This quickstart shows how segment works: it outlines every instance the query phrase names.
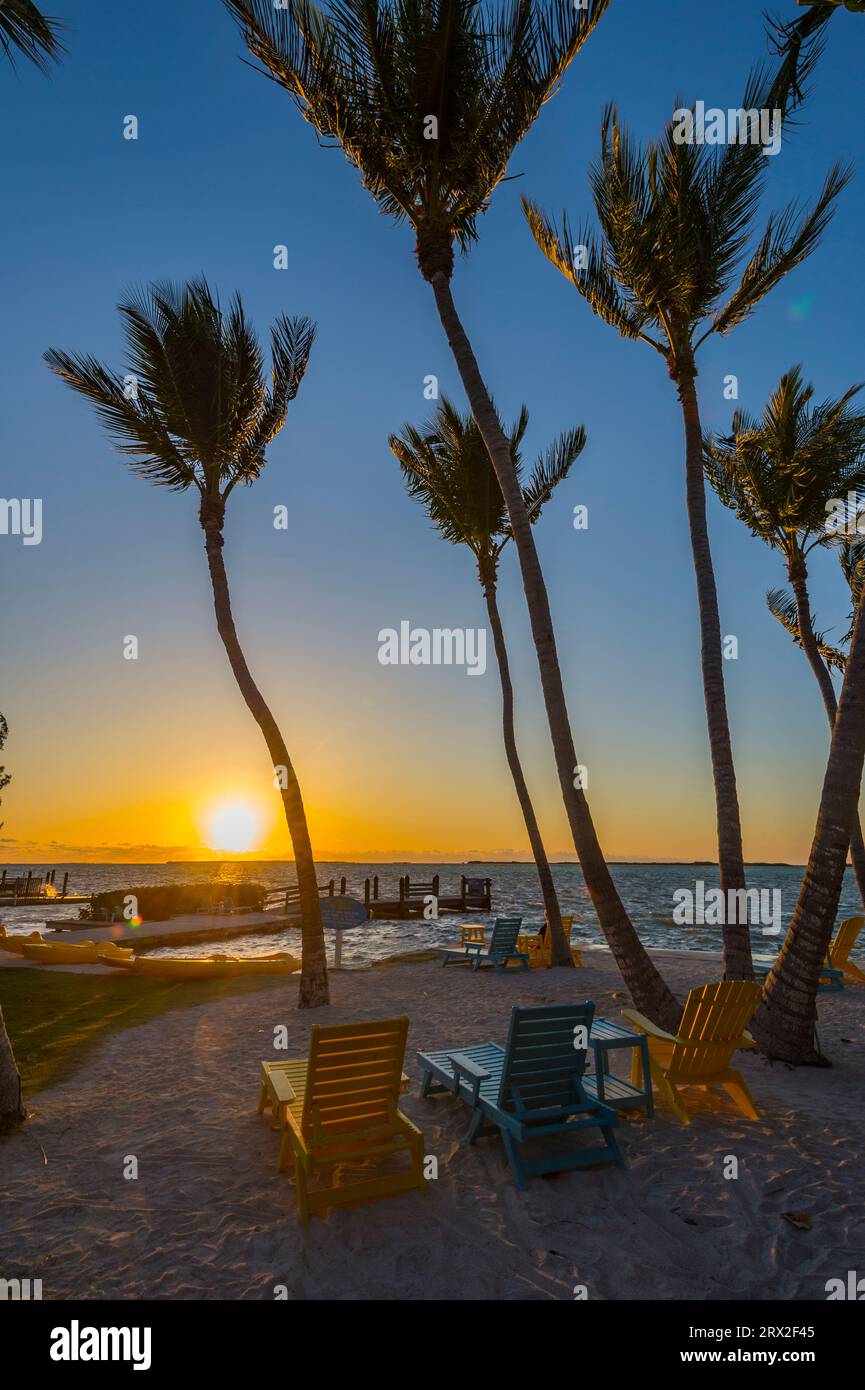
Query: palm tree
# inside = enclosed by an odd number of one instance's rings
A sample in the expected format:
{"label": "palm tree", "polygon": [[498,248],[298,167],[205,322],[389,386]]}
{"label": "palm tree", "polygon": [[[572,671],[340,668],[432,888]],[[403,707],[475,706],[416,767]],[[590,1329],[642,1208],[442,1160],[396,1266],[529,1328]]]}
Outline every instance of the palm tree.
{"label": "palm tree", "polygon": [[[835,166],[813,208],[798,219],[794,206],[772,215],[735,288],[732,280],[752,231],[768,162],[759,144],[707,145],[678,139],[688,131],[684,121],[670,120],[660,141],[642,150],[620,125],[615,107],[609,106],[603,117],[600,158],[590,172],[591,189],[600,227],[600,239],[586,227],[574,234],[566,214],[560,234],[536,204],[523,197],[524,210],[537,245],[602,318],[627,338],[645,342],[661,356],[678,393],[684,421],[686,501],[700,618],[702,675],[715,790],[721,888],[727,905],[740,901],[729,894],[745,887],[741,824],[726,701],[718,599],[708,533],[702,462],[702,435],[696,385],[698,348],[713,333],[727,333],[751,314],[760,300],[816,247],[849,174]],[[728,978],[753,975],[748,926],[727,909],[724,931],[725,969]],[[748,81],[743,107],[787,111],[794,99],[779,83],[757,74]]]}
{"label": "palm tree", "polygon": [[751,1025],[751,1032],[767,1055],[794,1064],[826,1064],[815,1044],[816,992],[822,965],[834,925],[851,836],[857,816],[865,749],[865,591],[863,587],[855,610],[850,649],[847,657],[813,841],[791,924],[777,960],[767,980],[763,997]]}
{"label": "palm tree", "polygon": [[584,877],[602,928],[637,1007],[666,1028],[675,1028],[681,1010],[638,938],[606,865],[579,776],[546,587],[512,453],[451,293],[455,246],[466,252],[478,238],[477,222],[506,173],[511,156],[608,7],[609,0],[591,0],[581,9],[570,0],[521,0],[482,6],[478,0],[330,0],[325,9],[305,0],[286,0],[278,9],[268,0],[224,0],[264,72],[285,89],[320,138],[337,142],[383,213],[412,226],[420,275],[429,283],[472,410],[504,496],[523,581],[562,796]]}
{"label": "palm tree", "polygon": [[[408,494],[421,502],[439,533],[450,543],[467,546],[473,554],[485,598],[502,687],[502,717],[505,751],[538,872],[551,938],[553,965],[571,966],[573,962],[562,924],[560,907],[543,841],[518,753],[514,723],[514,701],[508,654],[498,603],[497,591],[499,559],[511,535],[503,496],[477,424],[471,414],[463,416],[446,396],[422,433],[406,424],[400,436],[390,435],[389,444],[399,462]],[[538,460],[523,494],[532,525],[585,446],[585,430],[581,426],[562,435]],[[529,420],[525,406],[509,435],[515,472],[521,476],[520,446]]]}
{"label": "palm tree", "polygon": [[63,49],[58,37],[63,27],[57,20],[45,17],[31,0],[0,0],[0,48],[13,67],[19,54],[43,71],[47,71],[51,62],[59,60]]}
{"label": "palm tree", "polygon": [[[21,1081],[3,1017],[2,1007],[0,1007],[0,1132],[13,1126],[26,1118],[21,1096]],[[0,752],[5,745],[8,735],[8,726],[5,717],[0,713]],[[6,772],[4,767],[0,764],[0,791],[10,784],[11,778]]]}
{"label": "palm tree", "polygon": [[[704,464],[706,476],[719,498],[743,520],[752,533],[777,550],[784,559],[793,595],[774,589],[767,596],[769,609],[804,651],[821,693],[831,732],[837,713],[837,700],[830,669],[843,670],[845,657],[814,630],[808,587],[807,557],[817,547],[834,543],[836,536],[826,523],[835,501],[865,488],[865,415],[853,413],[849,404],[861,387],[853,387],[840,398],[811,407],[814,386],[805,383],[798,365],[783,375],[758,422],[739,410],[734,415],[730,433],[716,438],[704,436]],[[854,820],[850,849],[860,895],[865,903],[865,845],[858,816]]]}
{"label": "palm tree", "polygon": [[301,907],[303,961],[299,997],[300,1008],[329,1003],[323,930],[315,867],[300,787],[279,728],[251,674],[237,636],[223,556],[225,507],[235,485],[252,485],[264,468],[266,448],[284,426],[289,403],[298,391],[315,337],[315,325],[307,318],[278,318],[271,331],[271,378],[268,384],[260,345],[236,295],[225,314],[203,278],[184,285],[156,284],[118,304],[128,349],[129,372],[122,376],[89,357],[50,349],[44,356],[50,368],[91,401],[136,475],[174,491],[197,490],[218,629],[241,694],[263,734],[272,761],[293,846]]}

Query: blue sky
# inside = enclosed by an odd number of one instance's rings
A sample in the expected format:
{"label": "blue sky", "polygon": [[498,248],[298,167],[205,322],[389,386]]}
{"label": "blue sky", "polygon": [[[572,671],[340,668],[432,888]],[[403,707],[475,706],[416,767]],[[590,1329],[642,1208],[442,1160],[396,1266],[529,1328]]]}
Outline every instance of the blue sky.
{"label": "blue sky", "polygon": [[[236,29],[218,0],[102,4],[55,1],[69,23],[68,55],[48,80],[28,70],[2,72],[6,118],[2,372],[6,403],[0,419],[4,495],[44,498],[44,541],[38,548],[1,538],[5,634],[16,660],[4,666],[2,701],[12,732],[6,758],[16,777],[4,800],[8,860],[46,845],[64,849],[196,844],[196,808],[206,799],[270,784],[258,733],[238,698],[215,632],[194,501],[149,487],[125,471],[90,409],[46,370],[40,356],[49,344],[123,362],[115,302],[132,283],[205,274],[226,298],[237,288],[262,336],[277,313],[309,313],[320,325],[309,373],[259,484],[231,500],[227,556],[239,627],[251,662],[297,756],[319,852],[419,848],[520,853],[526,842],[501,753],[495,673],[474,681],[458,671],[383,669],[376,660],[378,630],[405,618],[424,626],[482,626],[483,604],[469,556],[441,542],[402,488],[387,433],[428,416],[424,376],[464,403],[429,289],[417,273],[409,231],[383,218],[338,150],[322,150],[283,92],[245,65]],[[761,4],[616,1],[522,146],[480,227],[480,245],[456,267],[452,290],[503,416],[529,405],[528,458],[566,427],[583,422],[589,443],[538,528],[580,759],[590,767],[589,800],[611,856],[711,857],[714,819],[699,669],[696,606],[684,507],[682,427],[674,390],[657,355],[601,324],[535,249],[518,208],[521,191],[578,221],[590,208],[585,168],[597,152],[602,106],[615,99],[624,122],[644,138],[659,132],[677,97],[737,106],[749,65],[767,55]],[[740,657],[725,666],[748,857],[802,860],[810,843],[827,740],[818,694],[802,657],[764,611],[765,588],[784,580],[777,559],[711,500],[710,521],[724,631],[738,636]],[[738,375],[741,407],[758,412],[783,371],[799,360],[822,398],[865,378],[861,257],[865,172],[857,170],[821,249],[764,302],[751,322],[701,350],[699,386],[705,426],[724,428],[734,407],[721,394],[725,374]],[[858,157],[856,101],[865,55],[865,15],[838,15],[802,121],[771,164],[765,209],[815,193],[833,159]],[[503,565],[502,598],[517,686],[520,742],[552,852],[568,849],[514,556]],[[843,632],[849,604],[833,559],[815,557],[812,585],[818,624]],[[120,639],[139,634],[142,659],[123,663]],[[289,531],[273,531],[272,508],[289,506]],[[575,504],[589,506],[589,530],[573,531]],[[138,141],[121,138],[126,114],[140,120]],[[288,245],[288,270],[273,269],[273,247]],[[275,821],[269,847],[287,843]]]}

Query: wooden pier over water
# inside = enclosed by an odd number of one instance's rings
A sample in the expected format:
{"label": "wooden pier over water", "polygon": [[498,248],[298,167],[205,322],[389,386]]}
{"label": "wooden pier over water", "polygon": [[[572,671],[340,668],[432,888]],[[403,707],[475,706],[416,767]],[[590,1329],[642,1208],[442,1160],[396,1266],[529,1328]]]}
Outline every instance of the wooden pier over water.
{"label": "wooden pier over water", "polygon": [[8,876],[8,869],[3,869],[0,875],[0,905],[21,907],[26,906],[44,906],[49,903],[68,903],[83,904],[90,901],[90,895],[68,894],[69,872],[64,873],[61,886],[58,890],[56,883],[57,869],[48,870],[44,876],[35,874],[31,871],[24,875]]}
{"label": "wooden pier over water", "polygon": [[[487,878],[474,878],[461,875],[458,894],[441,896],[439,874],[426,881],[412,881],[409,875],[400,876],[398,883],[398,896],[394,898],[381,897],[379,875],[364,879],[363,902],[370,918],[391,919],[422,917],[426,908],[432,906],[435,898],[435,914],[476,911],[491,913],[492,881]],[[279,903],[287,914],[294,912],[299,915],[299,890],[295,884],[270,891],[266,906],[272,909]],[[336,896],[337,881],[332,879],[318,885],[320,896]],[[355,893],[344,875],[339,881],[339,896],[360,896],[359,892]]]}

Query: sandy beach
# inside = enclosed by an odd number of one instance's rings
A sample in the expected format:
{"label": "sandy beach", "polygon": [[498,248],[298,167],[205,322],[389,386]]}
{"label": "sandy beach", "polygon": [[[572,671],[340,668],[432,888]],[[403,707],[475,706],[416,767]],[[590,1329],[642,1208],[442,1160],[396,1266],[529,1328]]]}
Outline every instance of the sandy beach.
{"label": "sandy beach", "polygon": [[[748,1122],[726,1100],[710,1112],[700,1100],[688,1128],[661,1106],[651,1121],[639,1112],[623,1116],[619,1132],[629,1169],[601,1168],[533,1181],[519,1194],[497,1138],[462,1147],[468,1112],[451,1098],[420,1099],[415,1050],[504,1039],[511,1004],[594,998],[597,1014],[616,1020],[628,998],[608,954],[597,949],[581,972],[535,971],[504,977],[418,963],[332,974],[333,1008],[301,1013],[294,1008],[296,983],[276,979],[272,989],[182,1011],[112,1036],[67,1083],[27,1097],[32,1121],[0,1144],[0,1265],[5,1277],[40,1278],[45,1298],[274,1298],[281,1287],[290,1299],[571,1299],[580,1284],[591,1299],[826,1299],[825,1282],[862,1266],[865,1225],[861,1155],[865,1131],[865,990],[852,989],[820,999],[820,1036],[832,1070],[790,1069],[741,1052],[738,1060],[763,1118]],[[259,1061],[272,1055],[273,1027],[287,1026],[293,1055],[306,1054],[309,1026],[404,1013],[411,1017],[406,1068],[412,1079],[402,1107],[425,1134],[425,1152],[438,1158],[439,1175],[426,1192],[329,1213],[303,1228],[297,1218],[292,1179],[277,1171],[278,1136],[256,1112]],[[663,953],[663,972],[681,995],[720,968],[703,953]],[[124,1178],[129,1155],[138,1159],[138,1179]],[[726,1178],[730,1155],[738,1159],[738,1178]]]}

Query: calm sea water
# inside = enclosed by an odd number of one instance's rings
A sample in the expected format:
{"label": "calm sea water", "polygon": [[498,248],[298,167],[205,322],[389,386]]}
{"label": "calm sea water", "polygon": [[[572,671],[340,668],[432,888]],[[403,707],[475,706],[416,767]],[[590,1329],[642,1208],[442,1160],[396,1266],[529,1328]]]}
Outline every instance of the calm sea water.
{"label": "calm sea water", "polygon": [[[398,878],[405,873],[422,882],[439,873],[441,896],[457,894],[460,874],[493,879],[493,914],[444,915],[437,920],[376,921],[344,933],[343,966],[359,966],[400,953],[434,947],[458,939],[459,921],[491,922],[497,913],[520,913],[528,930],[537,927],[543,920],[543,905],[534,865],[522,863],[420,864],[363,864],[318,862],[319,882],[347,878],[347,890],[362,899],[364,878],[379,875],[380,896],[398,898]],[[720,928],[708,925],[679,926],[673,923],[676,890],[688,889],[695,894],[698,880],[708,890],[718,885],[717,867],[709,864],[612,864],[610,868],[620,894],[639,933],[647,946],[702,951],[721,948]],[[248,879],[276,888],[295,881],[292,863],[232,863],[222,862],[176,865],[56,864],[58,885],[68,869],[70,893],[162,884]],[[573,943],[601,943],[603,939],[578,864],[558,864],[553,871],[563,913],[574,915]],[[798,866],[752,865],[747,872],[749,887],[778,892],[783,930],[788,926],[804,871]],[[0,908],[0,916],[10,930],[33,930],[49,919],[77,916],[78,909],[60,905],[44,908]],[[300,934],[295,929],[276,934],[235,939],[220,949],[248,956],[297,947]],[[839,919],[861,910],[852,870],[847,870],[839,910]],[[774,953],[778,939],[754,925],[752,932],[755,952]],[[7,875],[43,871],[40,865],[8,865]],[[214,946],[182,947],[182,954],[207,954]]]}

